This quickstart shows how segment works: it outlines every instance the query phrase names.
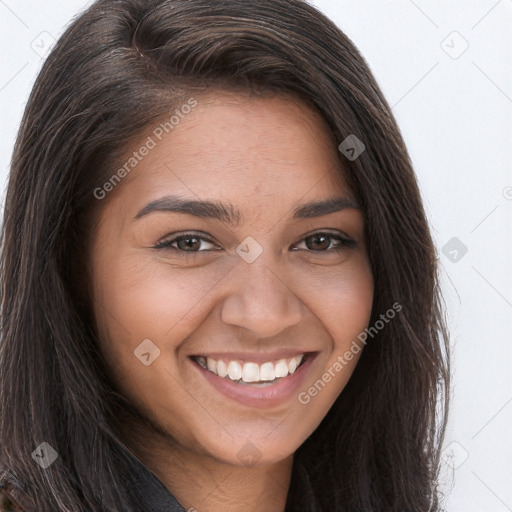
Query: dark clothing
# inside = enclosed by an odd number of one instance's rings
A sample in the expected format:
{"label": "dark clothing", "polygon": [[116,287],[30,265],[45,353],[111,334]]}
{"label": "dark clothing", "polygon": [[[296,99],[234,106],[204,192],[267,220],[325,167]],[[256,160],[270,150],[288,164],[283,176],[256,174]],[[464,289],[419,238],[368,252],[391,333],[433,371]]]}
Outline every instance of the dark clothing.
{"label": "dark clothing", "polygon": [[[125,475],[127,486],[130,494],[133,494],[135,503],[141,503],[140,510],[146,512],[185,512],[185,510],[157,477],[138,459],[133,456],[129,456],[132,463],[129,473]],[[19,482],[7,471],[0,465],[0,512],[39,512],[29,502],[23,491],[23,485]]]}
{"label": "dark clothing", "polygon": [[146,512],[185,512],[185,510],[159,479],[137,458],[131,457],[133,461],[133,465],[127,479],[132,490],[135,494],[137,502],[144,504],[143,510]]}

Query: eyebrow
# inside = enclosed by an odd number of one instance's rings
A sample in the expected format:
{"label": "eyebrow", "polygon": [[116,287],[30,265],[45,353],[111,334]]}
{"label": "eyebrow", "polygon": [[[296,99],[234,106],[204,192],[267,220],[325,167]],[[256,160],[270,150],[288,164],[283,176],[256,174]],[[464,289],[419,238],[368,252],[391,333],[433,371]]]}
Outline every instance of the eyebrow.
{"label": "eyebrow", "polygon": [[[164,212],[183,213],[195,216],[201,218],[207,218],[214,219],[233,226],[238,226],[242,218],[241,213],[232,204],[225,204],[217,201],[197,200],[191,200],[177,196],[165,196],[149,203],[136,214],[134,221],[152,212]],[[346,209],[360,209],[357,203],[348,198],[340,197],[335,197],[324,200],[312,202],[298,206],[294,209],[293,218],[296,219],[317,217]]]}

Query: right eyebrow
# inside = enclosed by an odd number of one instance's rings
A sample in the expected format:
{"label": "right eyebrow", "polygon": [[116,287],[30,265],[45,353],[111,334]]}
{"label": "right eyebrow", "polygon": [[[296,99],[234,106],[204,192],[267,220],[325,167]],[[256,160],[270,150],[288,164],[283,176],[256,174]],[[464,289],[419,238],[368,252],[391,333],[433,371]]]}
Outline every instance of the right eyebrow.
{"label": "right eyebrow", "polygon": [[191,200],[176,196],[165,196],[149,203],[137,213],[134,220],[138,219],[152,212],[159,211],[175,212],[188,214],[202,218],[212,218],[231,225],[235,226],[239,224],[241,219],[241,214],[231,204],[225,205],[219,201]]}

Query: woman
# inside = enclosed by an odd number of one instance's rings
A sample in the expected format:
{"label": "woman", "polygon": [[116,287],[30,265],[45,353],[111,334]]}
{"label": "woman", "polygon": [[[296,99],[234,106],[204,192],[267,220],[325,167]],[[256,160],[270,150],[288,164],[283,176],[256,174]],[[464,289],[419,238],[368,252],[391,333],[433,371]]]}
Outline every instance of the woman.
{"label": "woman", "polygon": [[436,256],[411,163],[395,120],[366,63],[348,38],[322,14],[301,0],[222,0],[99,0],[74,21],[49,55],[29,100],[15,147],[4,213],[2,267],[2,333],[0,351],[1,460],[3,499],[25,511],[336,511],[438,511],[437,475],[447,412],[448,350],[437,279]]}

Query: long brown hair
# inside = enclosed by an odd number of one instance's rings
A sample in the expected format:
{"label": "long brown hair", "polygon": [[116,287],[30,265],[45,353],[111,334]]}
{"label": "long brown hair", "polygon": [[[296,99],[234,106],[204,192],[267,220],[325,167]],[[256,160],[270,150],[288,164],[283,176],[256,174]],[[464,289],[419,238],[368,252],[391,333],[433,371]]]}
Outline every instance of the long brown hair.
{"label": "long brown hair", "polygon": [[[354,374],[322,423],[296,452],[286,511],[438,511],[437,485],[440,445],[443,439],[448,406],[449,354],[437,274],[437,259],[409,155],[390,109],[362,56],[343,32],[312,6],[300,0],[99,0],[72,22],[47,59],[30,95],[15,146],[7,192],[2,235],[0,377],[0,460],[25,486],[26,494],[41,512],[127,512],[137,510],[122,479],[124,444],[114,410],[131,406],[111,387],[106,364],[101,358],[86,293],[86,255],[91,214],[101,203],[92,192],[108,180],[124,150],[149,125],[184,102],[196,91],[216,88],[290,94],[316,109],[324,118],[338,144],[354,133],[365,144],[365,151],[353,161],[340,153],[348,180],[362,206],[375,289],[371,326],[397,301],[403,310],[367,343]],[[44,471],[33,461],[31,453],[44,441],[58,451],[59,459]]]}

